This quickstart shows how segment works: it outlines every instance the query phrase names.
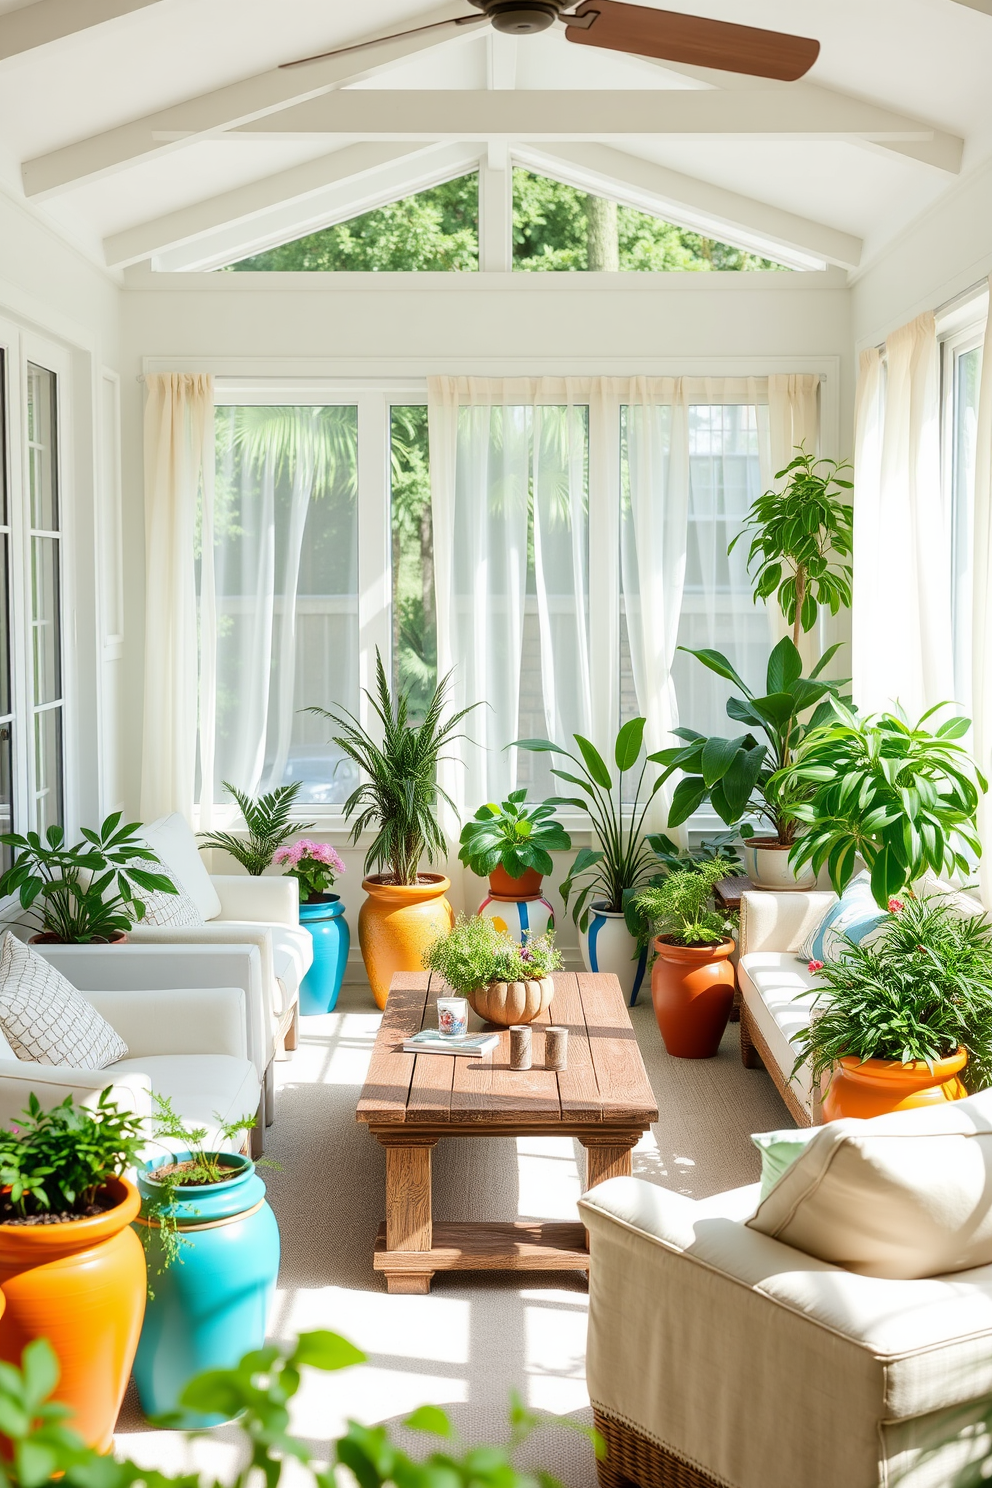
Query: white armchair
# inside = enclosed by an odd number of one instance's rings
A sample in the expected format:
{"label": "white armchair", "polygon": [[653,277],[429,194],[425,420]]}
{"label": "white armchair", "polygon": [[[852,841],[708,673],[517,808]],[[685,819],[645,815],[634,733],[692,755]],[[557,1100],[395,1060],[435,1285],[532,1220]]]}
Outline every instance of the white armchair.
{"label": "white armchair", "polygon": [[591,1246],[587,1379],[597,1422],[610,1451],[599,1467],[600,1488],[797,1488],[876,1488],[897,1482],[908,1488],[935,1488],[953,1481],[955,1470],[991,1445],[975,1428],[992,1385],[992,1265],[924,1280],[891,1280],[859,1275],[813,1258],[743,1224],[757,1206],[757,1185],[697,1202],[633,1178],[617,1178],[596,1187],[579,1202]]}

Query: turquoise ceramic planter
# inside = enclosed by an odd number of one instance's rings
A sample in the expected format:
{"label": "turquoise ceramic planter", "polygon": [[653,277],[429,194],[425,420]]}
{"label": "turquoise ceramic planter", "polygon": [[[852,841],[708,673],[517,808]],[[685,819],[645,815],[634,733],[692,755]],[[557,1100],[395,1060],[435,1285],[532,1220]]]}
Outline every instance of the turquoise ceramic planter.
{"label": "turquoise ceramic planter", "polygon": [[[147,1239],[149,1280],[154,1296],[149,1298],[133,1370],[143,1410],[149,1416],[178,1412],[179,1397],[187,1381],[204,1370],[233,1367],[246,1352],[264,1346],[268,1313],[278,1273],[280,1249],[278,1226],[265,1198],[265,1186],[248,1157],[230,1155],[227,1159],[237,1171],[233,1182],[178,1189],[175,1212],[185,1239],[180,1258],[159,1275],[162,1257],[160,1230],[145,1225],[141,1231]],[[178,1423],[188,1429],[219,1424],[224,1418],[186,1412]],[[146,1214],[149,1197],[161,1192],[141,1171],[136,1178]],[[168,1155],[148,1165],[152,1169],[174,1159]]]}
{"label": "turquoise ceramic planter", "polygon": [[309,931],[313,940],[314,960],[300,987],[300,1012],[304,1015],[325,1014],[335,1008],[346,967],[350,944],[350,931],[344,916],[344,906],[339,896],[330,894],[323,902],[300,904],[300,921]]}

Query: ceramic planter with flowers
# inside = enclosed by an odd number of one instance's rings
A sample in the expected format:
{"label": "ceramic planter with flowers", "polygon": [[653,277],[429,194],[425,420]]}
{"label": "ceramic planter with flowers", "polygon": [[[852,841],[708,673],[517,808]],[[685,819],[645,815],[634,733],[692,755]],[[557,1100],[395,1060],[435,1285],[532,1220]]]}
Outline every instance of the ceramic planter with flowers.
{"label": "ceramic planter with flowers", "polygon": [[424,954],[423,967],[441,977],[458,995],[466,997],[473,1010],[484,1020],[504,1027],[531,1022],[550,1006],[554,992],[552,972],[562,967],[562,958],[554,944],[553,931],[521,945],[497,929],[490,918],[480,915],[470,918],[460,917],[448,933],[437,938]]}
{"label": "ceramic planter with flowers", "polygon": [[284,867],[286,875],[297,879],[300,896],[300,923],[310,932],[313,942],[314,960],[300,987],[300,1010],[303,1015],[323,1014],[333,1010],[337,1002],[350,950],[350,933],[340,896],[331,892],[337,875],[346,871],[343,861],[332,846],[302,838],[291,846],[281,848],[274,854],[274,862]]}
{"label": "ceramic planter with flowers", "polygon": [[661,883],[642,892],[635,901],[638,910],[655,933],[656,958],[652,969],[651,988],[655,1016],[668,1053],[681,1058],[711,1058],[717,1054],[733,1003],[735,976],[729,958],[733,950],[732,922],[713,905],[713,887],[726,875],[726,863],[709,859],[674,870]]}

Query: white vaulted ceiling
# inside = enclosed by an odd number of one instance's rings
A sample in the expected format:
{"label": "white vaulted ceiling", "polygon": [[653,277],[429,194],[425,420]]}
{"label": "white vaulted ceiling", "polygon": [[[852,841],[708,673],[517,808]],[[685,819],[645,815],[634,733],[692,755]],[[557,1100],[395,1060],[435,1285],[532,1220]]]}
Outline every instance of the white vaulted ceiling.
{"label": "white vaulted ceiling", "polygon": [[666,0],[665,8],[817,37],[822,53],[800,84],[778,84],[572,46],[560,30],[511,40],[482,26],[446,31],[279,73],[276,64],[448,16],[472,13],[467,0],[53,0],[0,0],[0,182],[94,258],[115,267],[149,258],[175,266],[292,237],[469,168],[473,159],[505,148],[537,167],[680,220],[739,226],[739,237],[788,245],[849,268],[872,259],[900,229],[992,155],[992,0]]}

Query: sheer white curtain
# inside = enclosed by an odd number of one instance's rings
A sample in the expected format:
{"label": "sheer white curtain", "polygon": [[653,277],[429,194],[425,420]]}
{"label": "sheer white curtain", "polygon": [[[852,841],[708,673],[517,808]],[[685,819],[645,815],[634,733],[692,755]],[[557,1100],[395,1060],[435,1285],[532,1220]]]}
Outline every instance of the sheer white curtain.
{"label": "sheer white curtain", "polygon": [[214,384],[210,375],[158,374],[147,376],[144,434],[146,576],[145,580],[145,679],[140,810],[145,821],[178,809],[191,819],[195,792],[197,721],[197,605],[195,555],[198,498],[202,484],[204,507],[213,506]]}
{"label": "sheer white curtain", "polygon": [[855,517],[854,698],[865,713],[887,709],[897,702],[912,721],[952,692],[952,631],[950,581],[950,520],[941,482],[939,354],[934,317],[929,311],[886,338],[884,377],[877,354],[862,357],[856,428]]}
{"label": "sheer white curtain", "polygon": [[[990,309],[985,332],[979,400],[975,469],[973,570],[972,583],[972,704],[975,758],[984,774],[992,777],[992,313]],[[984,852],[980,865],[981,893],[986,908],[992,909],[992,798],[986,794],[979,803],[978,826]],[[990,277],[990,307],[992,303],[992,281]]]}

